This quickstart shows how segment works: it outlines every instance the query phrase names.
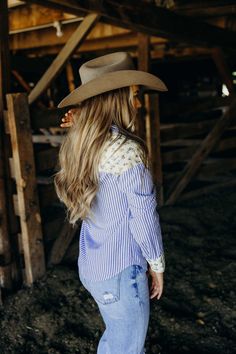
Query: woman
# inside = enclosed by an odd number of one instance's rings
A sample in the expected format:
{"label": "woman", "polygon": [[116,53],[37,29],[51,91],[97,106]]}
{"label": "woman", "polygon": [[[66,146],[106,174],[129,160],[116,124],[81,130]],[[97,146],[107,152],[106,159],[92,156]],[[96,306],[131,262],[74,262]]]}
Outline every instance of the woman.
{"label": "woman", "polygon": [[[74,225],[79,218],[83,220],[80,233],[78,265],[80,280],[93,297],[97,304],[106,327],[98,345],[97,354],[143,354],[149,319],[150,305],[150,298],[160,299],[163,291],[163,273],[165,269],[165,260],[159,218],[156,208],[156,191],[149,168],[148,152],[145,142],[134,133],[137,110],[141,105],[138,97],[140,88],[167,91],[165,84],[158,78],[151,74],[135,70],[130,56],[124,51],[103,56],[89,61],[80,67],[81,85],[61,101],[58,107],[77,106],[72,110],[68,111],[61,126],[70,128],[59,152],[59,170],[55,176],[55,187],[60,200],[65,203],[69,222]],[[152,280],[149,295],[148,275]]]}

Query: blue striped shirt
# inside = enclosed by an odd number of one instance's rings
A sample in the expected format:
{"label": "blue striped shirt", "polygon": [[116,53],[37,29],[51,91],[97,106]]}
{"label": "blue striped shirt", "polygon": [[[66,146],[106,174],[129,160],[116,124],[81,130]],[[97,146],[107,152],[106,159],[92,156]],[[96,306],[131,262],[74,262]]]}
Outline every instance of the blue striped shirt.
{"label": "blue striped shirt", "polygon": [[124,143],[124,136],[119,136],[117,126],[113,125],[111,138],[107,142],[102,153],[99,165],[99,188],[91,208],[92,216],[83,220],[80,233],[78,265],[80,274],[89,280],[96,281],[109,279],[127,267],[133,264],[142,265],[147,271],[147,261],[155,272],[165,272],[165,261],[162,238],[156,199],[156,190],[150,172],[143,163],[140,156],[140,151],[137,143],[129,139]]}

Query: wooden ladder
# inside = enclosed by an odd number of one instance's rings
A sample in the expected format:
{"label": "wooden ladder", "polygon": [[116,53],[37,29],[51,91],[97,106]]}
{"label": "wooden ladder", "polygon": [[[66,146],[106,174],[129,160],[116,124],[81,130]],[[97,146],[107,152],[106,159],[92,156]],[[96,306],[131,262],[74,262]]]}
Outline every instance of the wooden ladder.
{"label": "wooden ladder", "polygon": [[11,176],[15,179],[16,185],[16,190],[17,194],[13,196],[15,214],[19,216],[20,220],[21,231],[18,235],[19,251],[22,256],[22,276],[24,285],[31,285],[37,279],[44,275],[46,269],[45,264],[45,260],[42,229],[38,196],[36,175],[30,119],[28,100],[27,94],[23,93],[18,93],[14,94],[6,94],[8,111],[6,129],[10,135],[12,150],[12,159],[10,159]]}

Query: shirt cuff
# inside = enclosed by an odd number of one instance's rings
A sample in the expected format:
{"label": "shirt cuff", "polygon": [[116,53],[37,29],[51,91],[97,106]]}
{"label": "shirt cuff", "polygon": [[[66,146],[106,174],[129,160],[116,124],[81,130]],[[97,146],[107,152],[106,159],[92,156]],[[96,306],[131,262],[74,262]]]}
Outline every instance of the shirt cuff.
{"label": "shirt cuff", "polygon": [[160,273],[165,271],[165,259],[164,252],[161,256],[156,259],[152,260],[147,259],[147,261],[149,264],[152,270],[156,272]]}

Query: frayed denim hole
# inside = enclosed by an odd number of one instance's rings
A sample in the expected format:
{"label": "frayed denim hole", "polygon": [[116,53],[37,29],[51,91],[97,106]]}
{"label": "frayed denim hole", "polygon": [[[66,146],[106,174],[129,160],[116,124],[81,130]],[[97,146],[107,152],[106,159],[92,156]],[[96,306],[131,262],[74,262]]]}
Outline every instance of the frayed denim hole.
{"label": "frayed denim hole", "polygon": [[113,303],[119,300],[119,297],[116,295],[109,292],[105,292],[103,295],[103,302],[104,304],[108,304]]}
{"label": "frayed denim hole", "polygon": [[91,294],[97,303],[105,305],[108,304],[116,302],[120,300],[120,290],[121,272],[115,276],[105,281],[105,290],[103,287],[103,281],[93,282],[91,284]]}

